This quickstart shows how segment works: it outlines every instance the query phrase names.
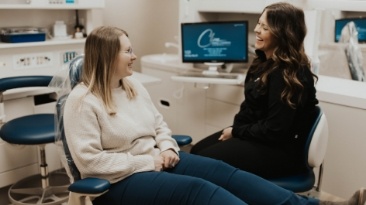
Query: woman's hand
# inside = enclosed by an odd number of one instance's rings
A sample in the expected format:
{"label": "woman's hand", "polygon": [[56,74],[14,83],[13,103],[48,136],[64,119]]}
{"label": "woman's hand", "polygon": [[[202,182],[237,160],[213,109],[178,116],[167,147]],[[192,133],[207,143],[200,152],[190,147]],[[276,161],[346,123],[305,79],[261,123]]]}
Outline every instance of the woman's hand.
{"label": "woman's hand", "polygon": [[162,171],[163,167],[163,160],[162,156],[158,155],[160,156],[156,156],[154,157],[155,171]]}
{"label": "woman's hand", "polygon": [[232,138],[232,130],[233,128],[231,127],[227,127],[229,128],[225,128],[222,133],[218,140],[224,141],[229,139]]}
{"label": "woman's hand", "polygon": [[169,168],[173,168],[179,161],[180,160],[178,155],[173,150],[169,149],[162,152],[161,152],[160,156],[162,157],[163,161],[163,167],[164,169]]}

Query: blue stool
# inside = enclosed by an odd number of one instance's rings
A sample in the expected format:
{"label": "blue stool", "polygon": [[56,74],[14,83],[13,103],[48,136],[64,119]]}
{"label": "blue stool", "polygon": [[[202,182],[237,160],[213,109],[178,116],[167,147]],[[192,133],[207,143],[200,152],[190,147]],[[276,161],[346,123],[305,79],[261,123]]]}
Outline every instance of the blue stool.
{"label": "blue stool", "polygon": [[[0,137],[8,143],[22,145],[37,145],[39,149],[40,159],[40,168],[41,174],[28,177],[17,182],[10,187],[8,194],[10,202],[15,205],[29,205],[33,204],[48,205],[53,205],[60,204],[68,200],[68,191],[67,189],[70,183],[68,177],[65,173],[55,173],[49,174],[47,168],[45,148],[46,144],[53,143],[55,142],[55,114],[33,114],[28,116],[19,117],[4,123],[0,129]],[[52,78],[51,76],[23,76],[19,77],[10,77],[0,79],[0,103],[3,103],[3,92],[11,89],[29,87],[48,87],[49,84]]]}

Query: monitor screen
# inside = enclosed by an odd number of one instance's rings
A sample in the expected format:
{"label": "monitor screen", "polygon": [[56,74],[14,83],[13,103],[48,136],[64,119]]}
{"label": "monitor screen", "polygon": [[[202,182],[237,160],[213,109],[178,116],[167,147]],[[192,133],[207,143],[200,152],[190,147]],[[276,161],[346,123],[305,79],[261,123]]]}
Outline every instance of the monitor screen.
{"label": "monitor screen", "polygon": [[199,63],[211,63],[220,62],[225,63],[244,62],[248,62],[248,21],[224,21],[222,22],[208,22],[186,23],[181,23],[182,57],[182,62]]}
{"label": "monitor screen", "polygon": [[341,33],[343,28],[348,22],[352,21],[355,23],[357,31],[358,31],[358,41],[361,42],[366,42],[366,18],[346,18],[342,19],[337,19],[335,22],[335,42],[339,42],[339,41],[341,37]]}

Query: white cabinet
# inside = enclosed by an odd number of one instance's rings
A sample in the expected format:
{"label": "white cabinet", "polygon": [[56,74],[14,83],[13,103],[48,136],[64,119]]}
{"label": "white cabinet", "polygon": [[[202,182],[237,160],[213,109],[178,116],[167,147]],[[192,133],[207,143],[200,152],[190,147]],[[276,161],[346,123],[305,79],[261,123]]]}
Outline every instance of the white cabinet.
{"label": "white cabinet", "polygon": [[206,99],[206,108],[205,106],[206,114],[205,120],[206,128],[206,136],[207,136],[224,128],[232,125],[235,114],[237,114],[239,110],[240,105],[244,99],[244,87],[241,85],[213,85],[207,90]]}
{"label": "white cabinet", "polygon": [[[103,19],[98,10],[104,7],[104,0],[12,0],[5,0],[0,3],[0,19],[2,19],[0,28],[17,27],[29,27],[44,28],[47,30],[46,41],[19,43],[10,43],[0,42],[0,77],[19,75],[54,75],[70,58],[83,52],[85,39],[73,39],[72,35],[74,32],[74,26],[76,22],[76,14],[75,10],[79,10],[79,22],[85,26],[86,33],[89,33],[93,28],[102,24]],[[64,39],[52,39],[53,27],[56,21],[64,21],[67,26],[67,31],[68,37]],[[32,62],[31,59],[37,59],[37,62],[32,65],[23,62]]]}
{"label": "white cabinet", "polygon": [[[178,74],[177,73],[189,68],[190,65],[180,63],[178,57],[170,61],[165,61],[163,57],[159,59],[159,55],[153,55],[149,56],[143,56],[141,59],[141,73],[159,78],[162,82],[152,84],[146,87],[155,105],[174,134],[184,134],[192,136],[194,143],[205,137],[205,96],[206,90],[191,83],[186,83],[176,82],[171,79],[171,76]],[[172,57],[169,54],[167,58]]]}
{"label": "white cabinet", "polygon": [[[324,111],[327,117],[329,126],[329,135],[328,146],[325,158],[323,178],[323,185],[322,189],[329,193],[344,198],[348,198],[358,188],[366,186],[366,157],[366,125],[365,121],[366,117],[366,110],[360,108],[341,105],[333,102],[322,102],[321,100],[320,104]],[[366,100],[363,101],[364,105]]]}
{"label": "white cabinet", "polygon": [[[104,7],[104,0],[1,0],[0,5],[0,27],[46,27],[52,34],[52,26],[56,20],[63,20],[68,26],[68,35],[72,34],[75,22],[75,9],[80,10],[80,19],[82,19],[88,34],[94,27],[102,24],[102,16],[97,14],[99,9]],[[5,77],[23,75],[55,75],[65,64],[66,60],[70,60],[72,56],[82,53],[85,41],[85,39],[79,39],[53,40],[47,37],[47,40],[40,42],[18,43],[8,43],[0,42],[0,78]],[[7,186],[23,178],[34,174],[39,173],[38,156],[37,146],[24,146],[12,145],[0,140],[0,187]],[[33,98],[34,95],[42,94],[50,92],[36,89],[34,93],[28,91],[20,92],[16,96],[9,94],[5,94],[5,98],[4,106],[7,120],[23,115],[37,113],[55,113],[55,103],[53,102],[36,105]],[[50,171],[61,168],[61,164],[59,160],[58,153],[55,146],[51,144],[46,146],[47,160]],[[25,58],[35,63],[22,64]],[[35,59],[42,59],[40,60],[33,61]],[[47,60],[43,61],[45,57]]]}
{"label": "white cabinet", "polygon": [[365,124],[366,114],[366,83],[344,79],[320,75],[317,85],[317,96],[328,120],[329,133],[328,146],[325,158],[323,178],[323,185],[322,189],[327,192],[340,197],[345,198],[349,197],[355,190],[366,185],[366,161],[364,156],[366,155],[366,128]]}
{"label": "white cabinet", "polygon": [[160,78],[162,82],[149,85],[147,88],[154,103],[159,111],[163,115],[164,119],[172,130],[174,134],[186,134],[192,136],[194,143],[211,134],[232,124],[234,115],[239,111],[239,107],[244,97],[244,87],[241,85],[222,85],[191,83],[186,83],[173,81],[171,77],[185,70],[193,67],[189,64],[183,64],[177,61],[171,62],[161,61],[157,60],[156,55],[151,55],[141,57],[142,73]]}

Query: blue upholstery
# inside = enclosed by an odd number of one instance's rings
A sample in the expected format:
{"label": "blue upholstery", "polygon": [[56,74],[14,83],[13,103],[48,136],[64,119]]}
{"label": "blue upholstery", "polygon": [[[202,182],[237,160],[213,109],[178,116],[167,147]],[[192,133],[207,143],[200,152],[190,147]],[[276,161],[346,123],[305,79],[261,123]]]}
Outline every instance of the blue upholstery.
{"label": "blue upholstery", "polygon": [[310,191],[308,190],[312,189],[315,183],[315,175],[313,171],[314,170],[306,170],[306,172],[294,175],[274,179],[270,179],[270,181],[285,189],[290,190],[296,193]]}
{"label": "blue upholstery", "polygon": [[14,144],[33,145],[49,143],[53,143],[55,136],[54,114],[35,114],[14,119],[9,121],[1,128],[0,133],[1,138],[6,142]]}
{"label": "blue upholstery", "polygon": [[[3,140],[9,143],[15,144],[32,145],[50,143],[54,142],[54,135],[55,137],[54,128],[55,128],[54,121],[54,114],[36,114],[17,118],[9,121],[2,126],[0,131],[0,135]],[[7,90],[26,87],[47,87],[51,80],[53,76],[19,76],[17,77],[12,77],[2,78],[0,81],[0,92],[3,92]]]}
{"label": "blue upholstery", "polygon": [[[270,181],[286,189],[290,190],[294,192],[305,192],[311,190],[314,186],[316,179],[314,172],[314,165],[309,164],[309,156],[313,157],[310,152],[311,152],[310,146],[314,139],[314,136],[317,129],[323,129],[322,127],[319,127],[319,122],[323,116],[323,112],[319,106],[316,106],[316,111],[314,117],[313,123],[309,130],[304,150],[303,160],[307,167],[307,169],[302,173],[292,175],[273,179],[270,179]],[[325,156],[319,155],[321,162]],[[320,178],[318,181],[318,186],[320,186]],[[327,125],[326,127],[325,129],[327,129]],[[318,147],[321,148],[321,146]]]}
{"label": "blue upholstery", "polygon": [[172,137],[174,138],[179,146],[184,146],[190,144],[192,142],[192,138],[188,135],[173,135]]}
{"label": "blue upholstery", "polygon": [[102,179],[97,178],[93,178],[89,177],[91,178],[87,178],[80,180],[79,180],[70,185],[68,189],[72,192],[86,194],[95,194],[102,193],[109,189],[110,185],[109,181]]}
{"label": "blue upholstery", "polygon": [[50,82],[52,78],[52,76],[19,76],[15,77],[11,77],[3,78],[0,80],[0,92],[2,92],[11,89],[27,87],[47,87]]}

